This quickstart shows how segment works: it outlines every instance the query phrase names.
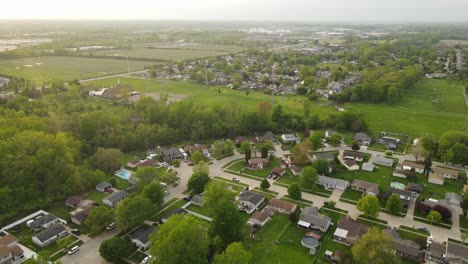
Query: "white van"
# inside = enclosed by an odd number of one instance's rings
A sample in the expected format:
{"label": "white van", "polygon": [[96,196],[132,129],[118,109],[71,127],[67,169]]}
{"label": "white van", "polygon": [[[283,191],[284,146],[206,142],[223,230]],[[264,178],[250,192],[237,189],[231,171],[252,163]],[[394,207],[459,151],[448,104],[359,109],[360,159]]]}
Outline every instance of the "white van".
{"label": "white van", "polygon": [[160,184],[163,188],[167,188],[167,184],[163,182],[160,182]]}
{"label": "white van", "polygon": [[79,252],[79,246],[74,246],[74,247],[70,249],[67,253],[69,255],[71,255],[77,252],[78,250]]}

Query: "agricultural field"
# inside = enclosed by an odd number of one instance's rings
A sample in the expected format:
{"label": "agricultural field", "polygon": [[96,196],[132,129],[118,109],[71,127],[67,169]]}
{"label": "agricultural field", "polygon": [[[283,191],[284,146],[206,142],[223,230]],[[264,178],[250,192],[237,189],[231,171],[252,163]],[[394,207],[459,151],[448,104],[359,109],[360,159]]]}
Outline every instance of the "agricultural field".
{"label": "agricultural field", "polygon": [[214,45],[186,47],[183,48],[167,46],[146,46],[137,46],[130,49],[109,50],[94,52],[93,55],[116,57],[127,57],[135,59],[150,59],[159,60],[176,61],[199,58],[209,57],[242,51],[241,49],[235,46],[230,45],[225,47],[222,45]]}
{"label": "agricultural field", "polygon": [[439,43],[440,45],[447,46],[464,45],[468,45],[468,40],[456,40],[450,39],[446,39],[444,40],[440,40]]}
{"label": "agricultural field", "polygon": [[[12,75],[25,78],[36,82],[40,82],[57,79],[66,81],[74,79],[81,79],[108,75],[127,72],[128,70],[126,60],[88,58],[74,57],[50,56],[44,57],[26,58],[6,60],[0,60],[0,74]],[[130,60],[128,65],[130,71],[142,70],[147,64],[155,64],[145,61],[134,61]]]}

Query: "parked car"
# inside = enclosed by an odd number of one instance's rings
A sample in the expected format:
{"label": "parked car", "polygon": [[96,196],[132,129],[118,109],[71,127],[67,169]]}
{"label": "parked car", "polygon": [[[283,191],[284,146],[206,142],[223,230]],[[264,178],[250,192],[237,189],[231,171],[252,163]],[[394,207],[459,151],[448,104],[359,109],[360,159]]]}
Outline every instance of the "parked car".
{"label": "parked car", "polygon": [[78,229],[73,229],[72,228],[71,233],[78,236],[82,234],[81,233]]}
{"label": "parked car", "polygon": [[78,250],[79,252],[79,246],[74,246],[74,247],[70,249],[67,253],[69,255],[71,255],[77,252]]}
{"label": "parked car", "polygon": [[183,200],[188,201],[190,201],[191,200],[193,196],[191,195],[187,195],[183,197]]}
{"label": "parked car", "polygon": [[151,256],[146,256],[140,263],[140,264],[144,264],[148,263],[151,258]]}
{"label": "parked car", "polygon": [[231,179],[235,182],[239,182],[240,180],[238,178],[234,177]]}
{"label": "parked car", "polygon": [[116,223],[114,222],[113,222],[107,226],[106,229],[107,230],[109,231],[114,229],[116,227]]}
{"label": "parked car", "polygon": [[420,227],[422,228],[418,228],[419,230],[424,231],[430,233],[429,229],[425,227]]}
{"label": "parked car", "polygon": [[170,194],[167,190],[166,191],[165,189],[164,194],[166,196]]}
{"label": "parked car", "polygon": [[269,179],[270,179],[274,176],[271,174],[270,174],[266,177]]}

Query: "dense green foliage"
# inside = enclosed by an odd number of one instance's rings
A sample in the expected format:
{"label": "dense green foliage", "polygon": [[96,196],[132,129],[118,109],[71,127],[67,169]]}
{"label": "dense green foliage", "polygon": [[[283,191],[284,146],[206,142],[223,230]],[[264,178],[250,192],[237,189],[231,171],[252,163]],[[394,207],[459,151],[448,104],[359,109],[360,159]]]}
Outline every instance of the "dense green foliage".
{"label": "dense green foliage", "polygon": [[126,240],[122,238],[118,237],[114,237],[107,240],[104,240],[101,244],[99,248],[99,252],[102,257],[106,260],[113,263],[119,263],[123,262],[123,258],[127,257],[127,255],[130,251],[131,247],[131,244]]}

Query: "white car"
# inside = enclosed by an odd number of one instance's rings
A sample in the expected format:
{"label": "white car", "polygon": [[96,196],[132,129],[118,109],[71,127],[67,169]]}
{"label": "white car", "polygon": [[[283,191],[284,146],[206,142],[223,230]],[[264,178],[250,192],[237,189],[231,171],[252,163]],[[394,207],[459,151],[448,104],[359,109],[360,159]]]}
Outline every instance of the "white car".
{"label": "white car", "polygon": [[78,250],[79,252],[79,246],[74,246],[74,247],[70,249],[67,253],[69,255],[71,255],[77,252]]}
{"label": "white car", "polygon": [[166,191],[165,189],[164,194],[166,196],[170,194],[167,190]]}
{"label": "white car", "polygon": [[140,264],[144,264],[148,263],[151,258],[151,256],[146,256],[140,263]]}
{"label": "white car", "polygon": [[114,222],[113,222],[107,226],[106,229],[107,230],[109,231],[114,229],[116,227],[116,223]]}

